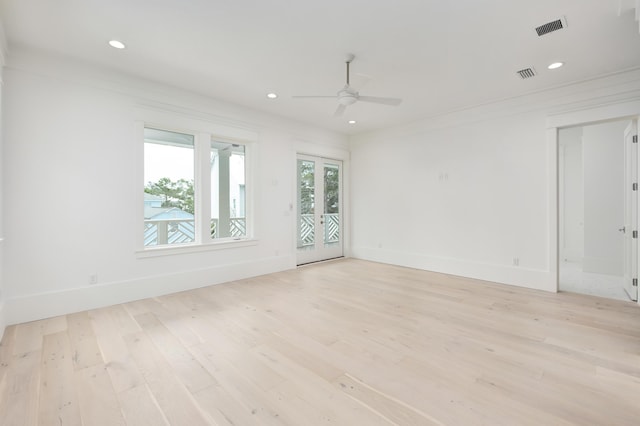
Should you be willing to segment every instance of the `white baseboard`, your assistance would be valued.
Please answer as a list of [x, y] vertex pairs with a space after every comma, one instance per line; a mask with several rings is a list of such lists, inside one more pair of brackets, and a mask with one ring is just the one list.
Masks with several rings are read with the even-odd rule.
[[474, 262], [450, 258], [441, 258], [421, 254], [400, 252], [364, 247], [354, 247], [351, 251], [351, 257], [384, 263], [459, 276], [521, 287], [552, 292], [557, 292], [555, 274], [549, 271], [510, 266]]
[[168, 275], [152, 276], [136, 279], [37, 294], [26, 295], [5, 300], [5, 324], [15, 324], [128, 302], [228, 282], [295, 268], [295, 256], [280, 256], [265, 259], [182, 272]]

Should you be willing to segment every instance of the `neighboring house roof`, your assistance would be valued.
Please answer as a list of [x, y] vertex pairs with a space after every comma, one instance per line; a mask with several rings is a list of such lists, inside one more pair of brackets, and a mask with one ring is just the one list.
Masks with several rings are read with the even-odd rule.
[[159, 195], [151, 194], [150, 194], [146, 192], [144, 194], [144, 200], [147, 201], [164, 201], [165, 199], [165, 197]]
[[176, 207], [159, 207], [145, 206], [144, 211], [144, 218], [147, 219], [193, 219], [194, 215], [188, 212], [186, 212]]
[[165, 197], [161, 195], [150, 194], [145, 192], [144, 197], [145, 204], [144, 207], [144, 219], [191, 219], [195, 216], [176, 207], [161, 207], [161, 203], [165, 201]]

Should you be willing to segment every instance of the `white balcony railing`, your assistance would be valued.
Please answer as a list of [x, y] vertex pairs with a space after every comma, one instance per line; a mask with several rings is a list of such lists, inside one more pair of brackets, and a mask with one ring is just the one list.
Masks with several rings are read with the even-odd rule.
[[[149, 219], [144, 221], [144, 246], [150, 246], [187, 243], [195, 242], [195, 228], [194, 219], [163, 219], [157, 220]], [[340, 242], [340, 227], [339, 214], [335, 214], [324, 214], [323, 218], [324, 224], [322, 230], [324, 244]], [[299, 247], [311, 246], [315, 244], [314, 214], [300, 214]], [[228, 237], [234, 238], [246, 236], [246, 218], [242, 217], [230, 218]], [[211, 220], [210, 234], [212, 239], [221, 238], [218, 231], [219, 225], [219, 219], [215, 218]]]
[[[195, 228], [194, 219], [162, 219], [158, 220], [150, 219], [144, 220], [144, 246], [149, 246], [188, 243], [195, 241]], [[229, 228], [229, 237], [241, 237], [246, 236], [246, 218], [242, 217], [230, 218]], [[214, 218], [211, 222], [210, 234], [212, 239], [219, 238], [217, 230], [219, 226], [218, 219]]]
[[[303, 247], [315, 245], [315, 220], [313, 214], [302, 214], [300, 217], [298, 247]], [[323, 217], [324, 224], [323, 231], [325, 244], [339, 242], [340, 240], [340, 232], [339, 213], [333, 214], [324, 214]]]

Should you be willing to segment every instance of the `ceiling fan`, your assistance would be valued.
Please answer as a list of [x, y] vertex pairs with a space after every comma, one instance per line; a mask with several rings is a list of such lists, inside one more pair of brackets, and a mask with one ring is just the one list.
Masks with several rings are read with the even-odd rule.
[[339, 104], [333, 116], [342, 116], [347, 106], [351, 105], [359, 101], [395, 106], [399, 105], [402, 101], [402, 99], [396, 98], [376, 97], [370, 96], [362, 96], [355, 89], [350, 86], [350, 63], [354, 60], [355, 56], [352, 54], [348, 54], [346, 58], [346, 84], [336, 95], [330, 96], [293, 96], [293, 98], [337, 98]]

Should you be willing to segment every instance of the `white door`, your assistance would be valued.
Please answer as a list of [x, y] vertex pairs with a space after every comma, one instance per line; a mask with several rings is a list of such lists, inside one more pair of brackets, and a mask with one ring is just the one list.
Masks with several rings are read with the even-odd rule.
[[343, 256], [342, 217], [342, 165], [341, 161], [303, 155], [298, 155], [297, 160], [297, 265], [335, 258]]
[[625, 222], [620, 231], [624, 233], [624, 289], [632, 300], [637, 300], [638, 296], [637, 280], [638, 276], [637, 270], [638, 242], [637, 234], [638, 228], [637, 214], [638, 214], [638, 148], [638, 143], [634, 143], [634, 137], [637, 138], [637, 121], [634, 120], [626, 129], [624, 134], [625, 148], [625, 171]]

